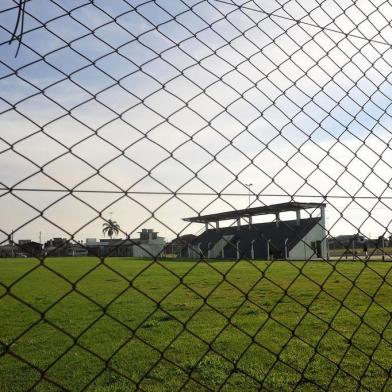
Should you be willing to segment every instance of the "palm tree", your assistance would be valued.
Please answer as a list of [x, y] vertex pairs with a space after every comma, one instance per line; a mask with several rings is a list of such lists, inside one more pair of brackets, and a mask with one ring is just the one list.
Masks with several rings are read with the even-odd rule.
[[108, 221], [103, 224], [103, 229], [102, 231], [104, 235], [107, 233], [111, 240], [113, 236], [114, 235], [118, 235], [120, 228], [119, 224], [117, 222], [110, 219]]

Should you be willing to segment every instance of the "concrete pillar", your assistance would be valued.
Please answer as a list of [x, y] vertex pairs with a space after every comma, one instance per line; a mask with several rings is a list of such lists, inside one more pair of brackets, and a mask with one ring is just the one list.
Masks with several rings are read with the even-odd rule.
[[209, 230], [208, 229], [208, 222], [206, 222], [205, 225], [205, 231]]
[[239, 217], [237, 220], [237, 230], [240, 230], [241, 223], [241, 219]]
[[301, 215], [300, 210], [297, 210], [296, 213], [296, 224], [299, 225], [300, 225]]
[[276, 227], [279, 227], [280, 221], [280, 214], [278, 213], [274, 214], [276, 215]]
[[240, 258], [240, 251], [239, 246], [240, 240], [238, 240], [236, 244], [236, 246], [237, 260], [241, 259]]
[[255, 240], [252, 240], [251, 243], [251, 259], [253, 260], [255, 258], [254, 255], [254, 244]]
[[217, 221], [216, 224], [216, 229], [219, 229], [219, 221]]
[[321, 206], [320, 208], [321, 216], [322, 220], [325, 220], [325, 206]]
[[252, 223], [252, 216], [249, 216], [249, 227], [251, 227]]
[[201, 249], [201, 244], [203, 243], [198, 243], [198, 247], [199, 255], [202, 256], [203, 256], [203, 253]]
[[270, 239], [268, 239], [267, 242], [267, 260], [271, 259], [270, 258]]
[[224, 248], [226, 244], [224, 241], [222, 244], [221, 252], [221, 256], [223, 260], [224, 258]]
[[288, 238], [286, 238], [284, 244], [285, 258], [287, 261], [288, 257]]
[[211, 242], [208, 242], [207, 247], [207, 257], [210, 258], [211, 256]]

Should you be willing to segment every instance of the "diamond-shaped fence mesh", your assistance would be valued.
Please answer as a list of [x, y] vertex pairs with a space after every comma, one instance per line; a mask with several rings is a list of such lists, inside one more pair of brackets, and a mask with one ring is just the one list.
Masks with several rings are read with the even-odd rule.
[[388, 1], [368, 0], [112, 0], [1, 0], [0, 13], [0, 391], [322, 391], [392, 391], [392, 288], [391, 183], [392, 7]]

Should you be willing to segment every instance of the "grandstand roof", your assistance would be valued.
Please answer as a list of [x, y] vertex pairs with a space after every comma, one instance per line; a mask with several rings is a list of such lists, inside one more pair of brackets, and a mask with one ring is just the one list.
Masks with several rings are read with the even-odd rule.
[[204, 223], [221, 221], [226, 220], [230, 220], [237, 219], [243, 217], [247, 217], [261, 215], [265, 215], [274, 214], [282, 212], [295, 211], [307, 209], [324, 207], [327, 205], [323, 203], [313, 203], [291, 202], [286, 202], [267, 206], [263, 206], [231, 211], [223, 212], [214, 214], [204, 215], [200, 215], [195, 217], [183, 218], [184, 221], [193, 222]]

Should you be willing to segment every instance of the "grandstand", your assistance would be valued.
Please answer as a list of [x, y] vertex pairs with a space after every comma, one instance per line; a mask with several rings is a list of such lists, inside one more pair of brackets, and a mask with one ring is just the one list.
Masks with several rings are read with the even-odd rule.
[[[317, 203], [288, 202], [278, 204], [224, 212], [215, 214], [185, 218], [183, 219], [188, 222], [205, 224], [205, 231], [184, 246], [181, 251], [180, 256], [190, 258], [255, 259], [280, 259], [303, 260], [318, 258], [327, 258], [327, 247], [325, 223], [325, 204]], [[253, 223], [253, 217], [262, 215], [273, 215], [275, 219], [271, 222], [259, 223]], [[281, 213], [296, 212], [295, 220], [281, 220]], [[234, 225], [223, 227], [219, 226], [222, 221], [235, 221]], [[301, 217], [301, 211], [306, 210], [306, 217]]]

